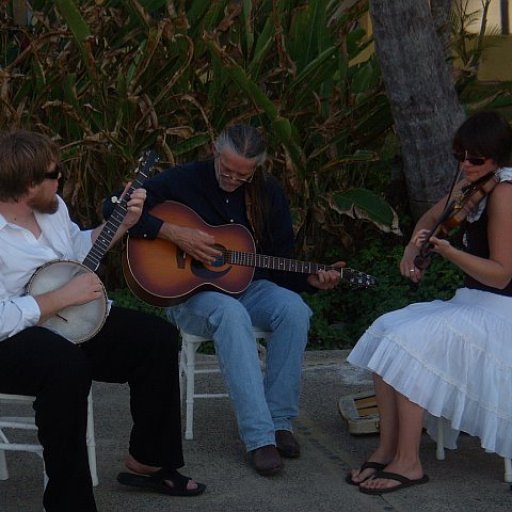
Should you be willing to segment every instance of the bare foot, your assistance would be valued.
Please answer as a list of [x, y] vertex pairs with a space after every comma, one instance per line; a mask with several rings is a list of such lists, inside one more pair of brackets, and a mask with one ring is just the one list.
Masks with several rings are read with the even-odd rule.
[[[160, 467], [149, 466], [138, 462], [130, 453], [126, 458], [125, 465], [129, 471], [134, 473], [142, 475], [148, 475], [153, 474], [161, 469]], [[186, 490], [194, 490], [198, 488], [198, 484], [193, 480], [189, 480], [186, 486]], [[165, 480], [166, 484], [172, 489], [175, 485], [172, 480]]]
[[375, 473], [382, 471], [389, 462], [393, 460], [394, 454], [386, 452], [379, 447], [360, 468], [351, 470], [351, 475], [352, 483], [357, 485], [367, 480], [372, 478]]
[[[393, 461], [385, 467], [384, 471], [388, 473], [395, 473], [411, 480], [421, 479], [424, 475], [422, 467], [419, 462], [412, 464], [404, 464]], [[395, 487], [401, 483], [399, 481], [389, 478], [376, 478], [374, 477], [360, 483], [360, 487], [367, 489], [386, 489]]]
[[357, 485], [363, 482], [372, 477], [378, 471], [383, 469], [386, 465], [371, 461], [367, 461], [358, 469], [352, 469], [350, 475], [350, 480], [346, 479], [351, 483]]

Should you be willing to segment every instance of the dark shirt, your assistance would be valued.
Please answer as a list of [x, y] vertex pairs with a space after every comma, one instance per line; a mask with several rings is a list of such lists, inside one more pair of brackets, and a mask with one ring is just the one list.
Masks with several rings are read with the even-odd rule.
[[[464, 247], [465, 251], [473, 255], [487, 259], [489, 258], [488, 230], [488, 223], [487, 206], [476, 222], [465, 222], [465, 227]], [[512, 296], [512, 281], [503, 289], [494, 288], [483, 284], [467, 274], [464, 274], [464, 285], [469, 288], [478, 289], [506, 296]]]
[[[149, 213], [152, 208], [163, 201], [170, 200], [177, 201], [190, 207], [208, 224], [215, 226], [226, 224], [240, 224], [252, 231], [246, 212], [244, 184], [232, 192], [225, 192], [219, 186], [216, 178], [213, 160], [192, 162], [168, 169], [145, 181], [144, 188], [148, 191], [142, 216], [137, 225], [130, 229], [130, 236], [143, 237], [150, 239], [156, 238], [163, 222]], [[288, 201], [280, 185], [274, 177], [268, 176], [265, 180], [265, 192], [269, 207], [271, 222], [267, 222], [264, 239], [257, 242], [257, 253], [286, 258], [294, 258], [294, 237]], [[307, 275], [266, 269], [256, 269], [254, 279], [268, 279], [280, 285], [298, 292], [305, 291], [311, 292], [317, 290], [306, 282]], [[104, 204], [104, 214], [107, 219], [112, 209], [112, 201], [106, 200]]]

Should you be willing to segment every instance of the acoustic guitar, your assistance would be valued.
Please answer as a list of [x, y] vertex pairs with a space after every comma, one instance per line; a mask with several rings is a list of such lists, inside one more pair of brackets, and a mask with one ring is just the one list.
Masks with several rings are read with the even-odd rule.
[[[231, 224], [212, 226], [204, 222], [194, 210], [180, 203], [173, 201], [167, 201], [157, 205], [151, 210], [151, 214], [168, 223], [200, 229], [215, 237], [216, 248], [223, 252], [210, 266], [191, 258], [177, 246], [169, 241], [161, 239], [148, 240], [143, 238], [128, 237], [123, 258], [123, 271], [128, 286], [133, 293], [147, 303], [155, 306], [164, 307], [182, 302], [198, 291], [213, 290], [235, 295], [243, 292], [251, 282], [256, 268], [262, 268], [310, 274], [323, 270], [330, 270], [335, 267], [316, 263], [310, 263], [292, 259], [257, 254], [253, 237], [247, 228], [238, 224]], [[376, 279], [370, 275], [348, 268], [336, 269], [340, 273], [342, 281], [354, 286], [367, 287], [376, 285]]]

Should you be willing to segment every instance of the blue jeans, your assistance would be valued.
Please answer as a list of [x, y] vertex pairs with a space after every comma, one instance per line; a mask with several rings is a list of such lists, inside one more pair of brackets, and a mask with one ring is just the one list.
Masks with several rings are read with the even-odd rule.
[[[292, 420], [298, 415], [302, 368], [304, 352], [307, 342], [311, 311], [298, 294], [266, 280], [258, 280], [253, 282], [243, 294], [235, 297], [213, 291], [198, 292], [185, 302], [167, 309], [168, 319], [189, 333], [213, 339], [219, 363], [235, 412], [241, 437], [248, 452], [266, 445], [275, 444], [275, 430], [292, 430]], [[266, 369], [264, 378], [260, 368], [258, 353], [252, 330], [252, 326], [271, 332], [267, 345]]]

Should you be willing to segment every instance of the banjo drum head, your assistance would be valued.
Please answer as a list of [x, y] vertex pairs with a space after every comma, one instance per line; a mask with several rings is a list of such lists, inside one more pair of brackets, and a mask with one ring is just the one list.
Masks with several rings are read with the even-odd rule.
[[[103, 294], [101, 298], [85, 304], [66, 307], [40, 325], [66, 338], [73, 343], [78, 344], [85, 342], [97, 334], [104, 324], [108, 313], [108, 299], [104, 287]], [[62, 286], [78, 274], [92, 271], [78, 262], [64, 260], [46, 263], [36, 271], [27, 285], [27, 292], [32, 295], [38, 295], [52, 291]]]

